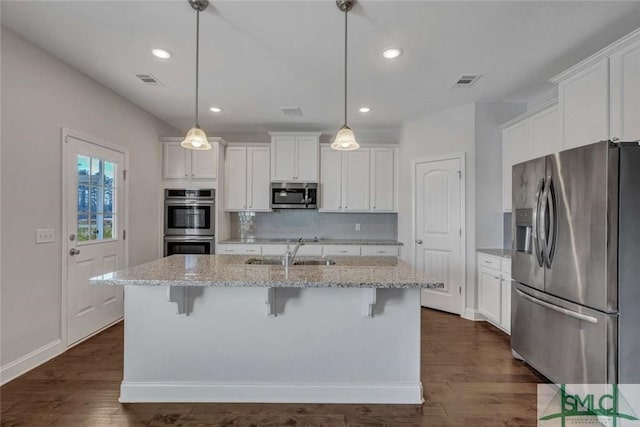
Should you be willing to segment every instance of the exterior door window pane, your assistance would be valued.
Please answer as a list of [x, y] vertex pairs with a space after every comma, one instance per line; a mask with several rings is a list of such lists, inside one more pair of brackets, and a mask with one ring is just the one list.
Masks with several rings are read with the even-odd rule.
[[115, 203], [117, 191], [116, 184], [117, 164], [103, 159], [78, 155], [78, 185], [77, 192], [78, 206], [77, 210], [78, 220], [77, 231], [78, 241], [94, 241], [116, 239], [117, 235], [116, 207]]

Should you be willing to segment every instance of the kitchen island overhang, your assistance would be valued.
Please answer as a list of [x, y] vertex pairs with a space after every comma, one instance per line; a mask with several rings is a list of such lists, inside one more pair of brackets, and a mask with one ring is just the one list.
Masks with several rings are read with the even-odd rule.
[[420, 380], [420, 288], [443, 288], [442, 283], [434, 283], [402, 261], [385, 257], [336, 257], [336, 266], [302, 266], [246, 265], [247, 256], [215, 255], [175, 255], [125, 270], [96, 277], [90, 280], [94, 285], [125, 285], [125, 335], [124, 378], [121, 388], [120, 402], [250, 402], [333, 403], [397, 403], [418, 404], [422, 402], [422, 388]]

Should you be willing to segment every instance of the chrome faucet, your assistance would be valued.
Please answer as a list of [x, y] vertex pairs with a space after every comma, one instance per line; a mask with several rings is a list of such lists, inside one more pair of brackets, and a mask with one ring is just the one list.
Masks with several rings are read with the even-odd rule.
[[293, 264], [294, 259], [300, 247], [301, 246], [305, 244], [305, 240], [301, 237], [292, 251], [288, 243], [287, 246], [286, 252], [284, 256], [284, 265], [287, 269], [291, 264]]

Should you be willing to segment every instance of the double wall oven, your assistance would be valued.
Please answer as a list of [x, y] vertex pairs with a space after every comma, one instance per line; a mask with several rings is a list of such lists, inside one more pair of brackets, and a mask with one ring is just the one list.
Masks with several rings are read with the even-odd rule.
[[164, 203], [164, 257], [176, 254], [213, 254], [215, 250], [215, 189], [166, 189]]

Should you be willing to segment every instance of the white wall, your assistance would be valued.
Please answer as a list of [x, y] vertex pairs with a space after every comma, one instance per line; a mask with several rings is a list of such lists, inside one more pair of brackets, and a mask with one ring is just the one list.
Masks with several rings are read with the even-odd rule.
[[525, 111], [527, 104], [497, 103], [473, 103], [425, 115], [405, 122], [401, 130], [400, 147], [400, 185], [398, 227], [398, 239], [406, 245], [401, 256], [409, 262], [414, 238], [412, 231], [412, 192], [411, 163], [413, 159], [450, 154], [465, 153], [466, 157], [466, 275], [466, 307], [473, 310], [476, 306], [476, 248], [501, 248], [503, 243], [502, 184], [502, 146], [500, 125]]
[[476, 103], [475, 114], [476, 186], [476, 207], [475, 211], [476, 219], [476, 248], [503, 248], [504, 221], [502, 207], [502, 132], [499, 126], [526, 111], [526, 104], [504, 103]]
[[[179, 133], [175, 130], [143, 110], [6, 29], [2, 28], [1, 108], [3, 114], [1, 167], [2, 223], [1, 332], [0, 362], [3, 368], [20, 358], [59, 339], [61, 335], [61, 240], [66, 237], [61, 235], [61, 128], [65, 127], [116, 144], [129, 148], [130, 221], [128, 233], [131, 265], [151, 260], [157, 256], [158, 205], [161, 182], [161, 147], [157, 137]], [[56, 243], [35, 245], [36, 228], [56, 228]], [[9, 374], [4, 370], [3, 379]]]
[[466, 152], [466, 202], [467, 214], [466, 218], [467, 306], [474, 306], [475, 296], [474, 284], [475, 280], [475, 122], [475, 104], [469, 104], [426, 115], [404, 123], [401, 132], [399, 151], [400, 163], [400, 184], [398, 226], [398, 236], [400, 241], [404, 243], [405, 247], [402, 252], [402, 256], [406, 261], [410, 261], [411, 248], [414, 240], [412, 233], [412, 194], [411, 161], [418, 158]]

